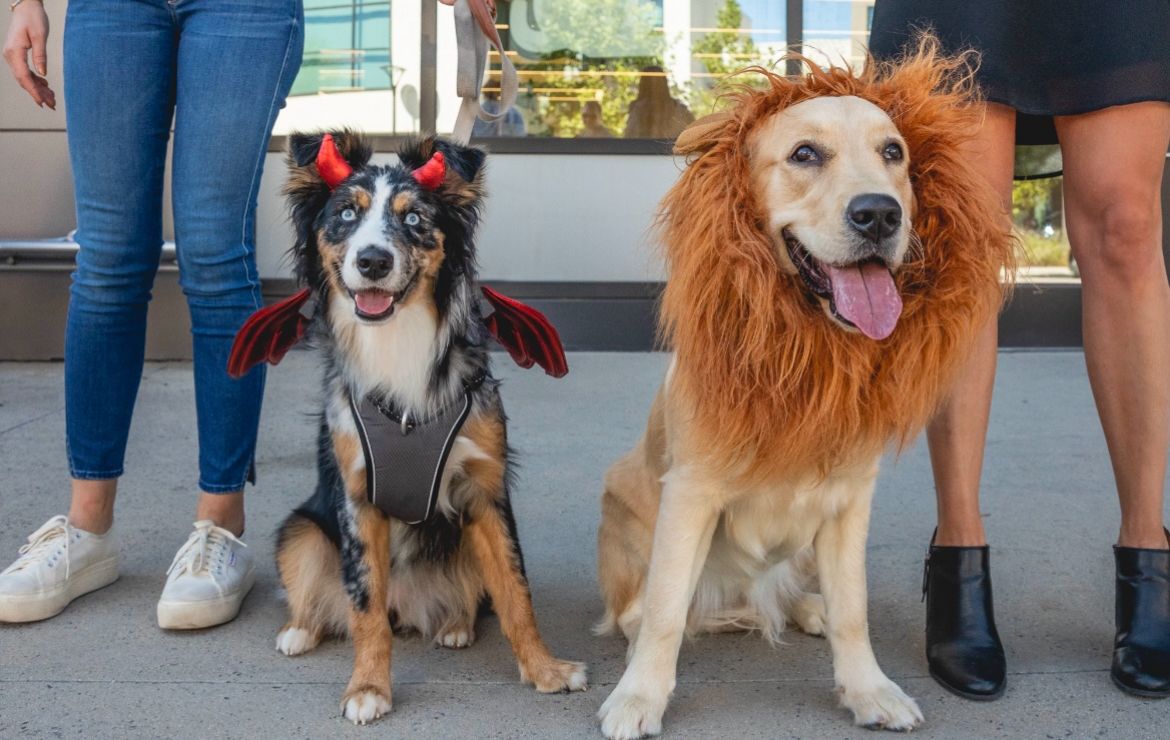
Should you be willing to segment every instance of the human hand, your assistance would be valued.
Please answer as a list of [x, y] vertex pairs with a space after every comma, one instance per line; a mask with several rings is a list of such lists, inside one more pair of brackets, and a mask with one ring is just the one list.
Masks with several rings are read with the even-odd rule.
[[[486, 37], [495, 41], [498, 48], [502, 48], [495, 22], [497, 11], [495, 0], [468, 0], [472, 14]], [[456, 0], [439, 0], [440, 3], [451, 6], [455, 5]]]
[[[25, 0], [14, 9], [3, 52], [4, 57], [14, 78], [39, 106], [47, 105], [55, 110], [56, 101], [55, 94], [45, 78], [47, 74], [47, 54], [46, 47], [49, 30], [48, 17], [40, 0]], [[31, 49], [33, 68], [30, 69], [28, 56]]]
[[[495, 0], [486, 0], [486, 4], [490, 10], [491, 14], [495, 17], [497, 10], [496, 12]], [[438, 0], [443, 4], [453, 6], [456, 0]]]

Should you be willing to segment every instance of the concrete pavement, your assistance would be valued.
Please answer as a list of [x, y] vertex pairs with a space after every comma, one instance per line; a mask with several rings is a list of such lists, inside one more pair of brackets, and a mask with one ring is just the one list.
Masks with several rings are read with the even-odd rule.
[[[522, 467], [514, 499], [538, 616], [554, 653], [590, 663], [591, 690], [583, 694], [543, 696], [523, 687], [494, 617], [480, 622], [478, 643], [463, 652], [437, 649], [417, 638], [397, 639], [394, 648], [395, 709], [369, 728], [354, 728], [338, 717], [338, 700], [348, 677], [351, 648], [335, 641], [302, 658], [287, 658], [274, 651], [273, 638], [286, 616], [277, 599], [271, 535], [278, 521], [309, 492], [314, 480], [312, 413], [318, 388], [315, 356], [296, 351], [270, 373], [258, 460], [259, 486], [248, 490], [248, 541], [259, 557], [261, 575], [238, 620], [221, 628], [195, 633], [163, 633], [154, 624], [154, 606], [172, 555], [188, 534], [194, 506], [197, 454], [190, 368], [183, 364], [149, 365], [143, 381], [117, 513], [123, 552], [122, 577], [115, 585], [79, 600], [53, 621], [0, 628], [0, 737], [134, 738], [467, 737], [597, 738], [594, 713], [622, 673], [625, 644], [616, 638], [595, 638], [588, 630], [601, 613], [594, 572], [600, 474], [638, 435], [666, 358], [656, 354], [573, 354], [571, 374], [560, 382], [496, 359]], [[1047, 737], [1165, 738], [1170, 735], [1170, 702], [1135, 700], [1115, 690], [1107, 677], [1112, 637], [1112, 552], [1118, 517], [1110, 469], [1079, 352], [1003, 353], [990, 437], [983, 504], [992, 543], [997, 615], [1009, 658], [1009, 687], [1003, 700], [984, 705], [953, 698], [925, 675], [920, 561], [933, 527], [934, 507], [928, 460], [922, 443], [886, 465], [878, 486], [869, 547], [870, 617], [874, 649], [883, 668], [918, 700], [928, 720], [918, 735], [930, 738]], [[775, 650], [757, 636], [713, 635], [683, 645], [675, 700], [665, 718], [667, 737], [874, 737], [852, 726], [832, 694], [828, 645], [794, 632]], [[60, 364], [0, 364], [0, 567], [10, 561], [27, 534], [67, 505]]]

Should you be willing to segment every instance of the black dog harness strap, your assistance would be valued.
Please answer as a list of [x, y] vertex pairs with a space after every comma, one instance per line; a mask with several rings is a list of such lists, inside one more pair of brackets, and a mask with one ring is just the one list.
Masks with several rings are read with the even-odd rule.
[[459, 400], [433, 418], [420, 423], [405, 419], [367, 398], [359, 400], [350, 395], [351, 408], [365, 456], [368, 500], [386, 514], [409, 524], [421, 523], [433, 515], [440, 490], [444, 468], [454, 441], [472, 409], [472, 396], [470, 387]]

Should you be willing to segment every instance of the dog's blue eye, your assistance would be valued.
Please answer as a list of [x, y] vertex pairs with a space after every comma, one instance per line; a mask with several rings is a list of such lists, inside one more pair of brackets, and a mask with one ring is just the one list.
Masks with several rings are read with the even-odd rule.
[[412, 226], [418, 225], [420, 222], [420, 217], [417, 213], [411, 212], [406, 215], [404, 221], [407, 225]]
[[821, 155], [812, 146], [806, 145], [800, 145], [790, 156], [790, 160], [797, 163], [806, 163], [821, 161]]
[[341, 212], [340, 216], [343, 221], [350, 222], [354, 221], [356, 218], [356, 212], [351, 208], [347, 208]]

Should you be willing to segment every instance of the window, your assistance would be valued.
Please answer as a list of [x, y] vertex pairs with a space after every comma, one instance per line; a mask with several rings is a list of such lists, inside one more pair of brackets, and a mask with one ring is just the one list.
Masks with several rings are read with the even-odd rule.
[[863, 64], [871, 25], [874, 0], [803, 0], [803, 28], [802, 41], [804, 52], [810, 57], [824, 64], [846, 62], [858, 67]]
[[[772, 0], [515, 0], [499, 3], [498, 24], [507, 52], [519, 74], [521, 89], [514, 111], [498, 123], [477, 123], [476, 136], [585, 138], [673, 138], [693, 119], [709, 112], [718, 104], [715, 83], [729, 72], [751, 64], [774, 65], [786, 52], [786, 4]], [[437, 129], [448, 132], [453, 127], [459, 100], [452, 95], [454, 68], [443, 61], [454, 56], [454, 38], [447, 9], [441, 9], [439, 21], [439, 97]], [[483, 103], [489, 110], [497, 103], [500, 83], [498, 54], [493, 52]]]
[[292, 130], [333, 126], [353, 126], [372, 133], [406, 133], [420, 130], [419, 102], [420, 14], [418, 2], [305, 0], [305, 47], [302, 65], [284, 109], [276, 121], [275, 134], [285, 134]]
[[1013, 227], [1018, 241], [1020, 278], [1032, 282], [1061, 282], [1076, 276], [1076, 272], [1065, 231], [1063, 215], [1063, 177], [1043, 177], [1047, 173], [1059, 172], [1062, 166], [1059, 146], [1016, 146], [1016, 175], [1036, 179], [1022, 179], [1014, 182], [1012, 211]]

